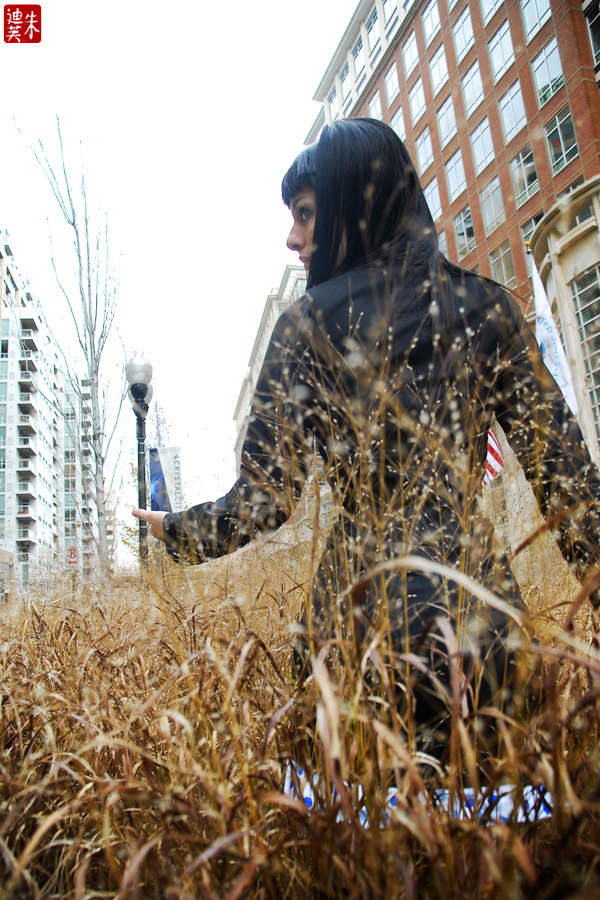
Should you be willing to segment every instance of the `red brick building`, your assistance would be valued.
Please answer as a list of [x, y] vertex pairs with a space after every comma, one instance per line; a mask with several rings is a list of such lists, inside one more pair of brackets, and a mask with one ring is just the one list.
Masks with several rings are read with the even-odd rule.
[[[364, 0], [359, 3], [314, 97], [324, 105], [306, 141], [315, 141], [323, 124], [341, 117], [375, 116], [390, 124], [404, 140], [419, 173], [445, 254], [466, 268], [477, 269], [516, 291], [527, 315], [532, 313], [532, 290], [525, 241], [531, 239], [537, 263], [560, 321], [583, 407], [582, 422], [589, 444], [600, 434], [600, 338], [585, 330], [584, 317], [592, 315], [600, 333], [600, 180], [600, 96], [600, 6], [598, 1], [582, 4], [576, 0], [432, 0]], [[569, 234], [569, 272], [557, 280], [554, 270], [568, 249], [547, 236], [547, 226]], [[582, 273], [594, 270], [595, 286], [586, 296], [587, 312], [573, 306]], [[566, 222], [555, 214], [572, 200], [576, 200]], [[586, 240], [584, 257], [572, 252], [580, 236]], [[569, 202], [559, 199], [570, 192]]]

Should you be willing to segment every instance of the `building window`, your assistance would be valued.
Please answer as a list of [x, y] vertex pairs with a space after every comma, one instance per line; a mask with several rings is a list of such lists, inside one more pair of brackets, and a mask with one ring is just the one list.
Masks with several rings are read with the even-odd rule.
[[435, 220], [441, 216], [442, 212], [442, 208], [438, 185], [437, 179], [435, 176], [432, 181], [424, 188], [424, 195], [433, 219]]
[[379, 34], [377, 26], [377, 10], [374, 8], [366, 23], [366, 28], [369, 48], [369, 52], [372, 53], [379, 41]]
[[429, 166], [433, 161], [433, 151], [429, 127], [426, 127], [416, 140], [416, 147], [419, 166], [419, 173], [422, 174]]
[[429, 62], [434, 96], [437, 94], [443, 85], [448, 79], [448, 70], [443, 43]]
[[489, 48], [492, 70], [495, 82], [497, 82], [507, 70], [514, 61], [514, 54], [508, 20], [505, 20], [489, 42]]
[[494, 280], [510, 289], [514, 289], [517, 285], [517, 281], [512, 252], [510, 246], [509, 240], [506, 240], [502, 245], [490, 254], [490, 259], [492, 270]]
[[438, 244], [439, 250], [443, 255], [447, 257], [448, 253], [448, 248], [446, 234], [443, 229], [438, 235]]
[[340, 81], [341, 87], [342, 101], [345, 101], [349, 95], [351, 90], [351, 86], [348, 63], [346, 63], [343, 68], [340, 74]]
[[328, 98], [331, 120], [334, 121], [338, 117], [339, 113], [339, 107], [336, 87], [333, 88]]
[[449, 191], [450, 201], [453, 202], [466, 188], [466, 180], [460, 147], [448, 161], [445, 166]]
[[531, 278], [532, 270], [531, 262], [532, 258], [532, 254], [528, 252], [527, 243], [531, 238], [535, 227], [544, 215], [543, 211], [540, 211], [523, 225], [521, 228], [522, 237], [524, 246], [526, 263], [528, 274]]
[[600, 4], [588, 8], [586, 14], [590, 38], [595, 65], [600, 64]]
[[474, 36], [470, 14], [468, 5], [456, 22], [453, 28], [453, 32], [457, 62], [460, 62], [474, 43]]
[[364, 50], [363, 48], [362, 37], [359, 37], [352, 51], [354, 60], [355, 76], [358, 77], [364, 68], [365, 64]]
[[392, 128], [400, 138], [401, 140], [405, 140], [406, 136], [406, 132], [404, 122], [402, 107], [399, 107], [395, 114], [393, 116], [390, 123]]
[[543, 106], [558, 90], [564, 83], [564, 78], [556, 38], [553, 38], [543, 49], [539, 55], [535, 58], [532, 65], [539, 105]]
[[451, 94], [437, 112], [438, 125], [442, 148], [446, 145], [457, 132], [457, 127], [452, 97]]
[[517, 208], [524, 203], [535, 193], [539, 190], [539, 183], [531, 144], [527, 144], [515, 158], [510, 163], [510, 168], [515, 194]]
[[413, 72], [418, 60], [418, 55], [415, 32], [413, 30], [403, 46], [403, 55], [405, 68], [407, 77]]
[[550, 17], [551, 13], [550, 4], [550, 0], [522, 0], [523, 18], [524, 16], [526, 39], [528, 43], [539, 30], [542, 26]]
[[399, 83], [396, 62], [394, 62], [385, 75], [385, 80], [388, 108], [399, 92]]
[[433, 38], [440, 28], [440, 20], [437, 0], [430, 0], [422, 15], [426, 47], [430, 44]]
[[[568, 229], [573, 229], [583, 222], [591, 218], [593, 214], [593, 209], [591, 205], [582, 210], [571, 222]], [[580, 177], [571, 185], [557, 196], [560, 199], [568, 195], [575, 190], [584, 183], [584, 178]]]
[[371, 118], [377, 119], [381, 120], [382, 116], [382, 112], [380, 96], [379, 91], [376, 91], [372, 97], [369, 102], [369, 110]]
[[384, 20], [386, 25], [390, 21], [391, 17], [397, 9], [397, 0], [383, 0], [383, 6]]
[[422, 78], [419, 78], [409, 93], [409, 100], [411, 112], [411, 116], [413, 125], [419, 120], [424, 113], [426, 106]]
[[467, 117], [469, 117], [482, 101], [484, 97], [482, 81], [478, 61], [476, 61], [470, 68], [462, 80], [462, 87]]
[[501, 98], [499, 104], [506, 142], [509, 142], [526, 123], [526, 118], [522, 95], [518, 79]]
[[481, 0], [481, 4], [483, 16], [484, 25], [486, 25], [491, 19], [496, 11], [500, 6], [504, 0]]
[[499, 177], [495, 177], [480, 193], [480, 198], [486, 232], [487, 236], [506, 219], [500, 184]]
[[487, 116], [475, 129], [471, 134], [471, 140], [475, 165], [476, 174], [479, 174], [494, 158], [494, 149], [491, 131]]
[[561, 169], [577, 156], [578, 150], [573, 123], [569, 106], [565, 106], [546, 126], [545, 131], [551, 161], [553, 174], [557, 174]]
[[476, 247], [476, 244], [470, 206], [468, 205], [454, 218], [455, 235], [456, 233], [459, 260], [461, 260]]
[[576, 278], [569, 285], [577, 319], [582, 350], [590, 388], [590, 395], [597, 435], [600, 440], [600, 268], [595, 266]]

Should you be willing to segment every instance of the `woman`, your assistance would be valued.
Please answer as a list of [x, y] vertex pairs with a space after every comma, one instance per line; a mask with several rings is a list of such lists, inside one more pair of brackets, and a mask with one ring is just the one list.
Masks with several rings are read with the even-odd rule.
[[[288, 241], [308, 270], [308, 293], [280, 317], [271, 340], [253, 401], [239, 480], [225, 497], [178, 514], [142, 513], [174, 558], [198, 563], [234, 550], [258, 534], [278, 527], [293, 513], [317, 449], [342, 512], [334, 526], [304, 618], [305, 644], [312, 653], [335, 637], [343, 654], [363, 653], [371, 639], [392, 659], [415, 649], [447, 683], [446, 660], [452, 640], [443, 622], [448, 621], [457, 637], [464, 669], [478, 677], [462, 681], [470, 703], [488, 703], [507, 677], [504, 647], [509, 618], [483, 606], [450, 578], [425, 573], [426, 563], [395, 571], [393, 560], [408, 554], [470, 575], [515, 604], [519, 594], [504, 565], [493, 557], [488, 527], [476, 508], [484, 471], [488, 428], [494, 414], [522, 464], [544, 515], [558, 515], [556, 527], [560, 548], [581, 581], [598, 562], [598, 478], [578, 429], [514, 300], [495, 283], [454, 266], [439, 253], [437, 234], [412, 162], [394, 131], [376, 120], [346, 120], [324, 128], [319, 141], [301, 153], [283, 180], [283, 197], [295, 220]], [[444, 711], [443, 691], [434, 676], [411, 684], [404, 697], [424, 726]]]

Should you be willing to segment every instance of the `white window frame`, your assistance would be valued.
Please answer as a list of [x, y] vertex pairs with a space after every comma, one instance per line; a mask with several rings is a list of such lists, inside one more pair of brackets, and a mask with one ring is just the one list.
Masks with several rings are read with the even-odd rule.
[[[468, 4], [456, 21], [452, 29], [457, 63], [463, 59], [474, 44], [474, 34]], [[470, 28], [470, 36], [465, 38], [465, 31]], [[460, 35], [460, 43], [456, 38]]]
[[400, 89], [396, 61], [394, 61], [385, 74], [384, 78], [386, 89], [388, 107], [394, 100], [398, 94]]
[[434, 98], [448, 80], [449, 76], [445, 52], [443, 43], [442, 43], [429, 62], [432, 87]]
[[[517, 209], [521, 206], [539, 191], [539, 179], [535, 163], [535, 159], [531, 143], [527, 143], [517, 155], [510, 161], [509, 166], [515, 197], [515, 202]], [[532, 168], [535, 175], [535, 181], [529, 183], [528, 178], [528, 172]]]
[[440, 29], [441, 25], [438, 5], [437, 0], [431, 0], [422, 13], [423, 29], [426, 48], [431, 42]]
[[366, 22], [367, 40], [368, 40], [369, 54], [371, 56], [377, 47], [380, 40], [379, 28], [377, 26], [378, 20], [377, 9], [375, 6]]
[[[534, 83], [535, 84], [537, 101], [540, 108], [552, 98], [565, 83], [563, 70], [556, 38], [555, 35], [542, 49], [531, 63]], [[553, 79], [551, 78], [549, 60], [555, 54], [560, 70], [560, 75]], [[538, 73], [545, 70], [546, 78], [546, 90], [542, 90], [538, 78]]]
[[[479, 63], [479, 60], [476, 60], [466, 73], [461, 80], [461, 85], [467, 118], [471, 116], [484, 99], [485, 94], [483, 88]], [[469, 107], [465, 86], [466, 83], [470, 85], [477, 83], [476, 78], [481, 88], [481, 92], [476, 98], [474, 89], [472, 92], [473, 96], [473, 105]]]
[[415, 143], [419, 165], [419, 173], [420, 175], [426, 171], [433, 162], [434, 157], [429, 126], [427, 126], [417, 138]]
[[450, 94], [438, 110], [437, 115], [438, 128], [440, 136], [441, 147], [444, 148], [454, 136], [457, 132], [456, 118], [452, 95]]
[[[352, 88], [349, 65], [347, 61], [340, 73], [340, 80], [342, 103], [346, 101], [350, 95]], [[345, 87], [347, 84], [347, 91], [345, 91]]]
[[[597, 374], [600, 368], [600, 353], [593, 351], [592, 341], [597, 337], [600, 312], [600, 266], [594, 265], [575, 277], [569, 284], [570, 292], [578, 328], [581, 351], [586, 371], [590, 399], [597, 437], [600, 441], [600, 379]], [[589, 297], [585, 296], [590, 290], [594, 291]], [[585, 281], [591, 278], [590, 283], [585, 286]], [[596, 314], [592, 314], [595, 306]], [[583, 282], [584, 287], [579, 289]]]
[[459, 197], [466, 189], [467, 185], [461, 149], [459, 148], [446, 163], [445, 167], [449, 198], [451, 203]]
[[[510, 289], [514, 289], [517, 285], [516, 271], [514, 263], [514, 258], [508, 237], [502, 244], [490, 253], [490, 261], [493, 278], [499, 283]], [[510, 256], [510, 262], [513, 272], [512, 277], [507, 279], [507, 271], [505, 261]], [[502, 272], [502, 279], [496, 277], [498, 273], [495, 267], [495, 263], [498, 263]], [[493, 258], [496, 253], [496, 259]]]
[[402, 107], [400, 105], [391, 119], [390, 125], [392, 128], [403, 142], [406, 138], [406, 131]]
[[431, 214], [434, 221], [441, 217], [442, 213], [442, 207], [438, 184], [436, 175], [424, 188], [423, 191]]
[[383, 0], [382, 5], [384, 17], [384, 21], [386, 26], [390, 21], [392, 17], [397, 10], [397, 0]]
[[[467, 204], [454, 218], [454, 228], [459, 262], [477, 247], [470, 204]], [[467, 226], [472, 230], [472, 236], [467, 239]], [[461, 247], [461, 234], [464, 238], [464, 243]]]
[[596, 7], [594, 15], [593, 12], [593, 6], [586, 10], [586, 17], [590, 42], [595, 65], [600, 64], [600, 8]]
[[481, 5], [482, 17], [484, 26], [488, 24], [504, 1], [505, 0], [481, 0]]
[[334, 86], [331, 91], [328, 98], [329, 110], [332, 123], [338, 118], [339, 114], [339, 104], [337, 96], [337, 90], [335, 86]]
[[521, 0], [521, 4], [526, 41], [528, 44], [551, 16], [550, 0]]
[[488, 49], [490, 57], [491, 69], [496, 84], [515, 61], [514, 51], [508, 19], [505, 19], [488, 43]]
[[[364, 71], [365, 65], [365, 59], [364, 48], [362, 40], [362, 36], [359, 36], [353, 48], [352, 53], [354, 62], [355, 78], [358, 79], [359, 75]], [[358, 64], [359, 60], [361, 64], [359, 69]]]
[[448, 247], [446, 234], [444, 229], [438, 233], [438, 244], [439, 250], [443, 255], [447, 257], [448, 253]]
[[411, 114], [411, 119], [413, 126], [422, 118], [426, 110], [426, 104], [423, 84], [423, 80], [420, 76], [409, 92], [409, 103]]
[[380, 94], [378, 89], [372, 96], [369, 101], [369, 113], [371, 118], [375, 119], [382, 120], [382, 112], [381, 99]]
[[[517, 79], [501, 97], [499, 103], [500, 115], [506, 143], [510, 142], [526, 124], [527, 120], [523, 98], [520, 86], [520, 81]], [[510, 108], [510, 111], [513, 123], [510, 129], [507, 128], [504, 110]], [[518, 112], [520, 106], [522, 113]], [[519, 113], [520, 118], [515, 114]]]
[[415, 68], [418, 62], [418, 51], [415, 31], [413, 30], [402, 46], [403, 60], [407, 79]]
[[[579, 155], [579, 152], [575, 127], [568, 103], [545, 126], [546, 144], [548, 152], [553, 176], [557, 174], [568, 164]], [[552, 154], [550, 146], [550, 129], [556, 130], [562, 151], [562, 156], [555, 161]], [[571, 124], [573, 131], [574, 143], [565, 153], [565, 142], [562, 129], [567, 119], [570, 119]]]
[[480, 201], [483, 220], [486, 236], [488, 236], [501, 224], [506, 220], [506, 215], [499, 176], [495, 176], [484, 188], [480, 193]]
[[494, 147], [491, 129], [487, 115], [476, 127], [470, 135], [471, 142], [476, 175], [478, 175], [492, 162], [495, 157]]

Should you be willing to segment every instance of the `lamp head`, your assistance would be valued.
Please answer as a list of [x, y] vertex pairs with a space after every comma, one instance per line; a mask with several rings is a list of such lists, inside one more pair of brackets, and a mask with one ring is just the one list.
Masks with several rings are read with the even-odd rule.
[[136, 355], [126, 364], [126, 377], [128, 382], [131, 387], [141, 385], [148, 386], [152, 379], [153, 369], [151, 364], [145, 357]]

